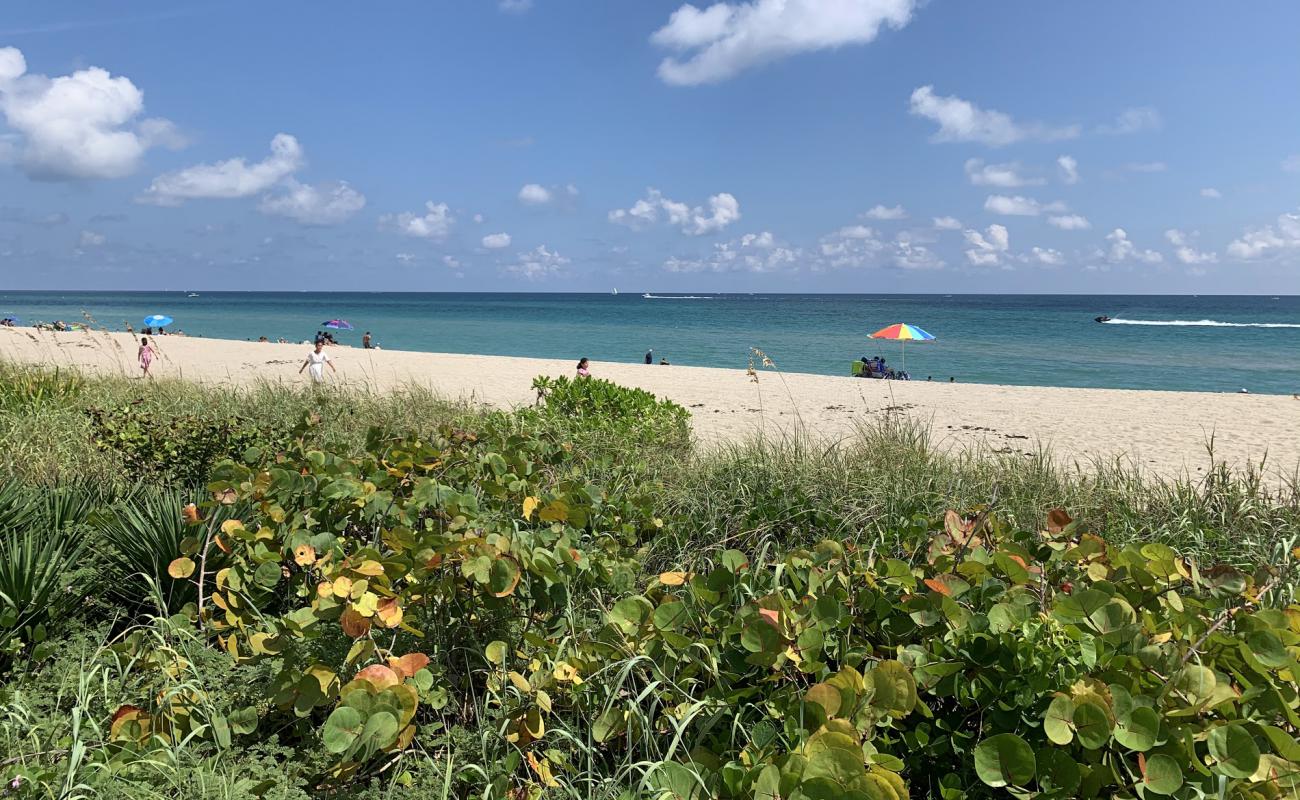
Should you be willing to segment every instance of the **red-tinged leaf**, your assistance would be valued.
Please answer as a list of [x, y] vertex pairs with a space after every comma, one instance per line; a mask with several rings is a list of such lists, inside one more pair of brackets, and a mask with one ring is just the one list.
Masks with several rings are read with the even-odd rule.
[[1051, 533], [1059, 533], [1070, 524], [1074, 521], [1063, 508], [1055, 508], [1048, 512], [1047, 519], [1047, 530]]
[[765, 619], [774, 626], [779, 626], [779, 613], [776, 611], [771, 609], [761, 608], [759, 611], [760, 616]]
[[364, 680], [374, 685], [377, 690], [381, 691], [391, 686], [399, 684], [402, 680], [394, 669], [382, 664], [374, 664], [364, 668], [355, 675], [354, 680]]
[[952, 590], [944, 581], [938, 578], [929, 578], [924, 580], [925, 585], [932, 590], [943, 595], [952, 597]]
[[398, 658], [390, 658], [387, 663], [403, 680], [412, 677], [421, 669], [425, 668], [430, 662], [429, 657], [421, 653], [411, 653]]

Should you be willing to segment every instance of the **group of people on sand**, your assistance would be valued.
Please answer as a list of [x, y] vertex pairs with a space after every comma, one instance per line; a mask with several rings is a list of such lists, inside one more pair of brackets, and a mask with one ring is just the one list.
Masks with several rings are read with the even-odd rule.
[[863, 364], [862, 376], [868, 378], [880, 378], [896, 380], [910, 380], [910, 376], [906, 371], [894, 369], [887, 365], [885, 358], [880, 356], [872, 357], [863, 356], [861, 360]]
[[0, 326], [5, 327], [9, 327], [11, 328], [16, 326], [16, 320], [11, 317], [6, 317], [0, 320]]

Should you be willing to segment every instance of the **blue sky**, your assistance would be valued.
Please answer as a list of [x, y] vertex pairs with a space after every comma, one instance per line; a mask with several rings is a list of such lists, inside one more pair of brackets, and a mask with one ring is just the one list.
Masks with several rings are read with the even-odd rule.
[[1300, 5], [1279, 0], [1244, 4], [939, 0], [760, 0], [692, 6], [653, 0], [476, 0], [375, 3], [73, 3], [9, 0], [0, 21], [0, 279], [7, 288], [748, 291], [1300, 292], [1300, 47]]

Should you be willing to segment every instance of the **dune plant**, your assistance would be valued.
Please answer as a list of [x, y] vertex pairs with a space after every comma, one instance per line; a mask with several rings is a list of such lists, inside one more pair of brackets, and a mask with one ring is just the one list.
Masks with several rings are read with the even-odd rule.
[[71, 588], [68, 581], [85, 546], [85, 540], [64, 530], [30, 529], [0, 534], [0, 659], [10, 663], [23, 657], [39, 660], [53, 647], [48, 637], [53, 626], [64, 620], [81, 599]]

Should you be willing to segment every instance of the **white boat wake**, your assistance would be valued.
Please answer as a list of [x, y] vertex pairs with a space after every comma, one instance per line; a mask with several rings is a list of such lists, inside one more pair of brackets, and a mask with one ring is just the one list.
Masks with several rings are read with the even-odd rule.
[[1206, 319], [1198, 320], [1143, 320], [1116, 318], [1103, 321], [1103, 324], [1114, 325], [1176, 326], [1191, 327], [1231, 327], [1254, 328], [1300, 328], [1300, 323], [1226, 322]]
[[682, 296], [663, 296], [646, 293], [641, 296], [645, 299], [669, 299], [692, 300], [710, 300], [714, 298], [710, 296], [696, 296], [692, 295]]

